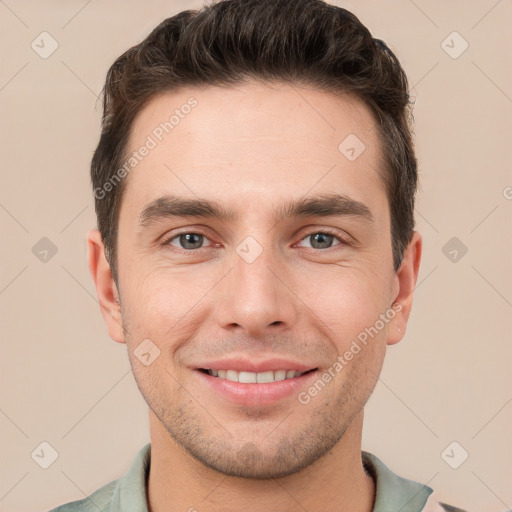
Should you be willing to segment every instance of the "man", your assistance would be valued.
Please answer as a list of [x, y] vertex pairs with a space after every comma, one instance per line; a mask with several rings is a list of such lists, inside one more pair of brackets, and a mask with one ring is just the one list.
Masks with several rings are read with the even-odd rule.
[[417, 166], [411, 134], [407, 78], [394, 54], [348, 11], [316, 0], [225, 0], [164, 20], [145, 40], [119, 57], [108, 72], [104, 93], [103, 133], [90, 166], [99, 228], [88, 233], [89, 265], [110, 337], [126, 346], [137, 384], [149, 407], [151, 443], [141, 449], [128, 473], [80, 501], [57, 507], [56, 511], [166, 512], [177, 511], [274, 511], [401, 512], [460, 510], [440, 503], [430, 487], [396, 476], [376, 456], [360, 450], [364, 407], [377, 382], [387, 347], [404, 338], [420, 264], [422, 239], [414, 227], [414, 202], [417, 186]]

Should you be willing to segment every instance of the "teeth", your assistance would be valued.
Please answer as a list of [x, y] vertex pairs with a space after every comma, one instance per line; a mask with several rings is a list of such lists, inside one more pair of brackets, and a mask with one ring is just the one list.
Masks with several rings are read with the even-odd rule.
[[259, 372], [260, 373], [241, 371], [239, 372], [235, 370], [215, 370], [209, 369], [208, 372], [211, 375], [234, 382], [247, 383], [269, 383], [294, 378], [300, 376], [306, 372], [300, 372], [293, 370], [282, 370]]
[[251, 372], [247, 372], [243, 371], [239, 372], [232, 370], [227, 372], [227, 379], [235, 382], [248, 383], [256, 383], [258, 374]]
[[274, 372], [274, 380], [277, 381], [285, 380], [286, 378], [287, 371], [285, 370], [279, 370]]
[[262, 372], [255, 374], [257, 383], [266, 383], [273, 382], [275, 381], [274, 372], [272, 371], [265, 371], [267, 372]]
[[239, 380], [239, 375], [237, 371], [233, 370], [227, 370], [226, 373], [226, 379], [231, 381], [238, 382]]

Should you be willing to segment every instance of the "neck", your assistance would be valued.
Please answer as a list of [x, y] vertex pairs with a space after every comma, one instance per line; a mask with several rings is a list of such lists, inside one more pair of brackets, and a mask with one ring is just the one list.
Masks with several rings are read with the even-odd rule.
[[150, 409], [151, 463], [148, 484], [148, 504], [150, 512], [163, 512], [186, 511], [212, 512], [220, 510], [231, 512], [242, 510], [246, 512], [293, 512], [299, 509], [304, 509], [310, 512], [324, 511], [349, 512], [372, 512], [376, 489], [373, 480], [364, 470], [361, 457], [361, 441], [363, 410], [357, 415], [340, 440], [332, 450], [303, 470], [285, 477], [272, 479], [251, 479], [227, 476], [205, 466], [190, 455], [172, 439], [154, 413]]

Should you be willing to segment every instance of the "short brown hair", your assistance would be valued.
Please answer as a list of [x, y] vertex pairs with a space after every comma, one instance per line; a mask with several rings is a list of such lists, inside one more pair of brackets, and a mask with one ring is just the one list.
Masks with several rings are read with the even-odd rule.
[[117, 284], [117, 260], [116, 251], [119, 215], [125, 180], [110, 189], [108, 194], [97, 194], [123, 165], [131, 126], [135, 117], [153, 97], [159, 93], [188, 86], [220, 86], [241, 83], [248, 79], [272, 80], [313, 87], [326, 92], [351, 92], [368, 105], [376, 116], [385, 162], [381, 175], [384, 182], [390, 208], [393, 263], [395, 272], [400, 267], [404, 251], [411, 239], [414, 226], [414, 204], [417, 185], [417, 165], [412, 138], [412, 111], [406, 76], [396, 56], [383, 41], [374, 38], [354, 14], [342, 8], [317, 0], [222, 0], [195, 10], [186, 10], [164, 20], [139, 44], [132, 47], [119, 57], [109, 69], [103, 91], [103, 106], [102, 133], [91, 163], [91, 174], [98, 225], [112, 272]]

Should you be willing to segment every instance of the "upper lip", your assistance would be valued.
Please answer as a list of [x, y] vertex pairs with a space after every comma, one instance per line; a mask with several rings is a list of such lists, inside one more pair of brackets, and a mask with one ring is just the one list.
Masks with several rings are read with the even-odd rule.
[[196, 369], [231, 370], [252, 372], [257, 373], [274, 370], [293, 370], [301, 372], [305, 372], [317, 368], [313, 365], [309, 365], [283, 358], [270, 358], [257, 360], [238, 357], [227, 358], [212, 360], [205, 362], [197, 366]]

